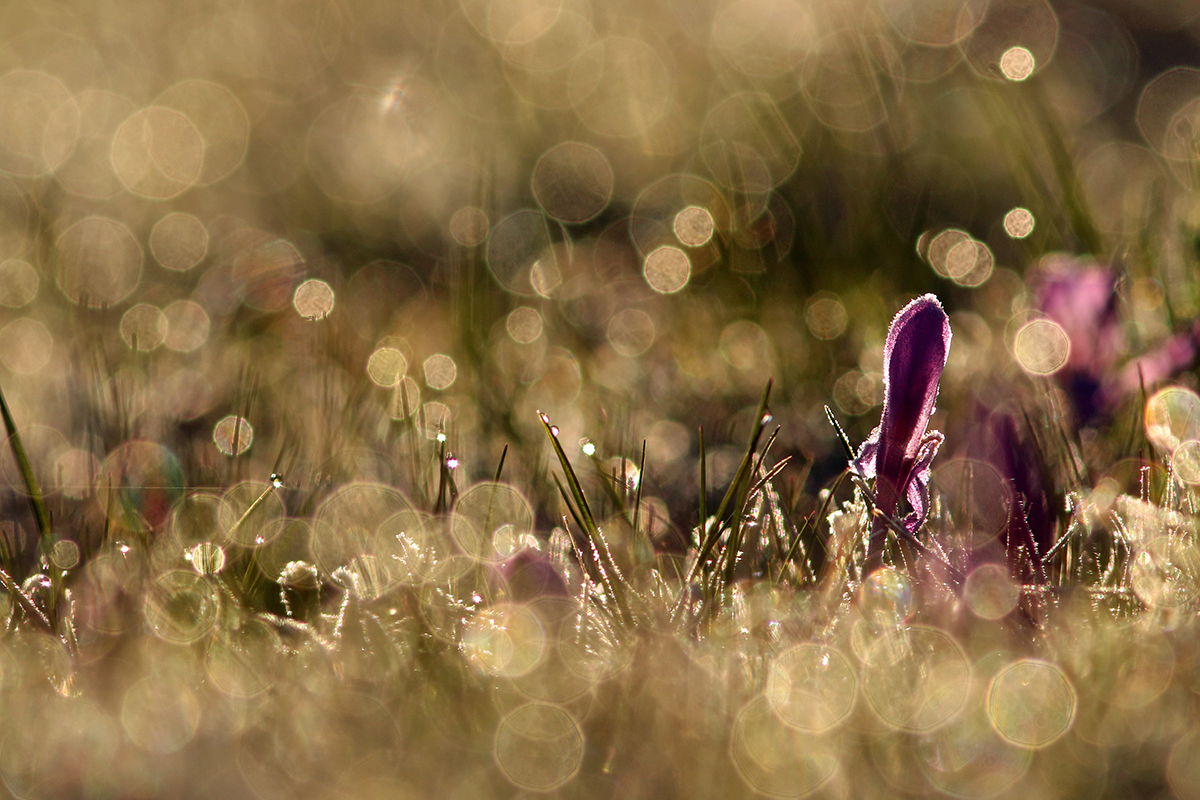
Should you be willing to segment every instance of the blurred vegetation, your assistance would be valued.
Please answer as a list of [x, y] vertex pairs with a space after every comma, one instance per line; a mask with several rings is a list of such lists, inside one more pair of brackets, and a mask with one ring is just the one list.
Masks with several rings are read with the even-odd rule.
[[[1200, 796], [1199, 599], [1200, 400], [1193, 368], [1200, 345], [1200, 15], [1188, 0], [1051, 3], [1046, 0], [411, 0], [11, 2], [0, 5], [0, 403], [10, 444], [0, 458], [0, 786], [13, 797], [488, 797]], [[892, 541], [880, 571], [865, 570], [873, 491], [846, 460], [879, 421], [888, 320], [914, 296], [931, 292], [946, 306], [954, 336], [932, 425], [947, 436], [933, 465], [932, 513], [915, 542]]]

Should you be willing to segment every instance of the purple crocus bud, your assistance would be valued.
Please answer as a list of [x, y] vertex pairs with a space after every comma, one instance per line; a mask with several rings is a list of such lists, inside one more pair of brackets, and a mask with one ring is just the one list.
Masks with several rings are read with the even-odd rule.
[[[914, 535], [928, 515], [928, 486], [931, 463], [943, 439], [939, 432], [926, 430], [937, 399], [939, 381], [946, 361], [951, 339], [949, 320], [936, 296], [927, 294], [910, 302], [892, 321], [884, 348], [884, 395], [881, 422], [863, 443], [851, 465], [853, 470], [865, 479], [874, 478], [876, 511], [889, 517], [895, 516], [902, 497], [906, 499], [912, 510], [901, 523], [909, 535]], [[868, 564], [876, 563], [881, 555], [887, 528], [886, 520], [875, 518], [868, 547]]]

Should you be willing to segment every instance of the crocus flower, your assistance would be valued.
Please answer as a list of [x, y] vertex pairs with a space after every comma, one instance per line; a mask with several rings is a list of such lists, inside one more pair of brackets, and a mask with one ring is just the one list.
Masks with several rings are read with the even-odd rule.
[[1092, 264], [1085, 265], [1068, 256], [1051, 256], [1044, 259], [1035, 277], [1035, 302], [1040, 311], [1061, 326], [1070, 341], [1069, 359], [1057, 375], [1072, 398], [1082, 421], [1086, 423], [1097, 417], [1107, 403], [1104, 385], [1125, 346], [1117, 311], [1116, 274], [1109, 267]]
[[1126, 396], [1137, 391], [1143, 383], [1148, 386], [1169, 378], [1191, 365], [1196, 357], [1200, 326], [1171, 336], [1154, 349], [1133, 360], [1121, 363], [1128, 349], [1119, 314], [1116, 271], [1106, 266], [1079, 261], [1069, 256], [1058, 254], [1044, 258], [1033, 278], [1035, 303], [1039, 310], [1062, 327], [1071, 343], [1068, 359], [1056, 376], [1072, 400], [1081, 424], [1088, 425], [1103, 417]]
[[[943, 439], [941, 432], [926, 430], [935, 405], [940, 377], [946, 362], [951, 339], [949, 320], [936, 296], [927, 294], [912, 301], [896, 315], [891, 324], [884, 348], [884, 395], [881, 422], [863, 443], [850, 466], [862, 479], [874, 479], [875, 509], [887, 517], [895, 517], [901, 498], [905, 498], [912, 510], [902, 521], [903, 528], [911, 536], [915, 534], [928, 515], [928, 487], [931, 463]], [[873, 524], [868, 547], [868, 564], [876, 563], [881, 556], [887, 528], [886, 519], [877, 517]]]

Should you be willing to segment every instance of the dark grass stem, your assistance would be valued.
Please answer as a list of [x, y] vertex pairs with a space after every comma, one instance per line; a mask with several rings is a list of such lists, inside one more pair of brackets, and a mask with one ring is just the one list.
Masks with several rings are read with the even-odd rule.
[[[51, 581], [50, 605], [47, 626], [51, 631], [56, 631], [56, 605], [62, 589], [62, 576], [51, 560], [53, 540], [51, 521], [42, 493], [3, 391], [0, 389], [0, 411], [13, 455], [22, 477], [39, 534], [39, 545], [47, 566]], [[12, 563], [4, 563], [7, 581], [2, 579], [5, 587], [18, 603], [29, 603], [7, 574], [12, 568]], [[34, 619], [26, 608], [26, 615]]]

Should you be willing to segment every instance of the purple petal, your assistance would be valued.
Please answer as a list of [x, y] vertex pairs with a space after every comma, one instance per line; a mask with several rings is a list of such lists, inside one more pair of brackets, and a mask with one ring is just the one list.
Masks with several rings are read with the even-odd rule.
[[860, 477], [866, 480], [872, 480], [875, 476], [876, 460], [878, 451], [880, 427], [876, 426], [867, 438], [861, 444], [856, 456], [851, 462], [851, 469]]
[[876, 498], [880, 510], [889, 515], [894, 513], [901, 495], [905, 494], [910, 475], [919, 457], [929, 420], [934, 410], [940, 377], [946, 361], [951, 338], [949, 320], [937, 298], [930, 293], [911, 302], [895, 316], [887, 337], [884, 353], [884, 400], [875, 468], [876, 476]]
[[911, 473], [911, 477], [906, 488], [906, 497], [913, 510], [903, 521], [904, 528], [911, 534], [915, 535], [928, 516], [929, 506], [929, 492], [928, 487], [931, 475], [931, 463], [945, 437], [939, 431], [930, 431], [923, 442], [919, 457]]

